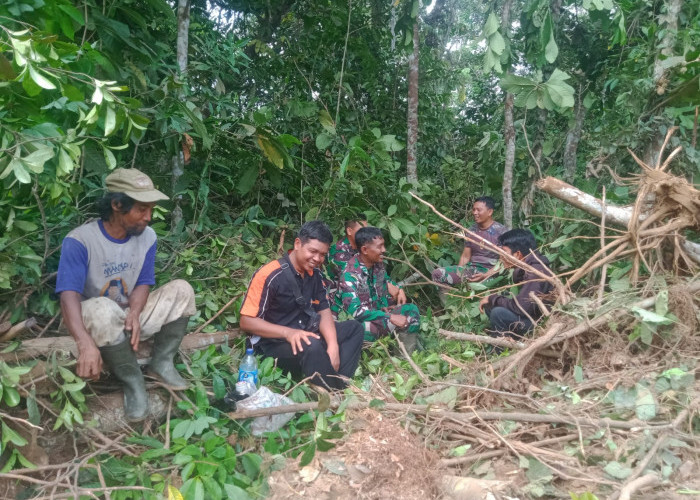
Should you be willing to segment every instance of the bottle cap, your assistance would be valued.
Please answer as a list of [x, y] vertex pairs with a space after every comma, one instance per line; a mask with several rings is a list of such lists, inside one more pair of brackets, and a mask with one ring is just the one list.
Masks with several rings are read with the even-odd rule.
[[252, 354], [254, 353], [254, 349], [252, 348], [247, 348], [246, 350], [246, 354]]

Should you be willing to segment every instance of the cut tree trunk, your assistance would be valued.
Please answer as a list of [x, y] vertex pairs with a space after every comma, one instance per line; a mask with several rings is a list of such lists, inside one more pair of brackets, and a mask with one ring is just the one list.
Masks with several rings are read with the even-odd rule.
[[[68, 336], [61, 337], [48, 337], [26, 340], [16, 351], [0, 354], [0, 361], [15, 362], [38, 357], [45, 357], [56, 351], [70, 352], [76, 358], [78, 353], [76, 344], [72, 337]], [[229, 344], [235, 338], [241, 334], [241, 330], [235, 329], [228, 331], [209, 334], [203, 333], [192, 333], [185, 336], [180, 346], [180, 351], [184, 353], [192, 352], [206, 347], [213, 344]], [[140, 342], [137, 356], [142, 363], [146, 363], [150, 357], [151, 349], [151, 341]]]
[[[537, 187], [541, 190], [571, 205], [599, 218], [602, 216], [603, 206], [602, 201], [578, 189], [573, 186], [553, 177], [547, 177], [537, 182]], [[606, 224], [611, 224], [625, 228], [629, 228], [633, 213], [633, 207], [629, 206], [622, 207], [605, 203]], [[700, 265], [700, 244], [684, 240], [679, 243], [683, 248], [691, 259]], [[645, 220], [645, 214], [640, 214], [640, 220]]]

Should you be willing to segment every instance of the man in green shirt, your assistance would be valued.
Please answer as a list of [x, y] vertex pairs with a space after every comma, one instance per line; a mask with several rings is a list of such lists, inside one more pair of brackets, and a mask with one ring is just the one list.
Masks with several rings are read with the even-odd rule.
[[[420, 315], [417, 306], [406, 303], [405, 293], [388, 276], [383, 261], [385, 250], [384, 239], [380, 229], [373, 227], [365, 227], [357, 231], [355, 237], [358, 253], [349, 260], [339, 281], [339, 287], [335, 297], [334, 311], [344, 310], [362, 324], [365, 332], [364, 336], [366, 341], [373, 341], [398, 330], [399, 337], [410, 353], [417, 346], [417, 335], [420, 329]], [[390, 283], [392, 290], [396, 290], [395, 295], [390, 292]]]

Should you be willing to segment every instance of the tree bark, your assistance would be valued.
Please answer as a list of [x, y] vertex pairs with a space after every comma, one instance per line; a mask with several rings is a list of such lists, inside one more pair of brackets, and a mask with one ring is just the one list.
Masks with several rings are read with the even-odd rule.
[[584, 121], [586, 113], [586, 109], [583, 105], [583, 95], [579, 92], [578, 106], [575, 113], [574, 124], [569, 130], [567, 134], [563, 158], [564, 170], [564, 175], [563, 177], [566, 182], [571, 182], [574, 180], [577, 168], [577, 150], [580, 140]]
[[[177, 51], [177, 61], [180, 77], [184, 77], [187, 70], [188, 60], [189, 31], [190, 17], [190, 0], [178, 0], [177, 17], [178, 22], [176, 47]], [[173, 192], [177, 189], [178, 182], [184, 173], [185, 160], [184, 159], [184, 154], [181, 150], [176, 152], [172, 159], [171, 179]], [[183, 218], [182, 209], [180, 205], [181, 197], [175, 194], [173, 201], [174, 205], [171, 216], [171, 231], [175, 229]]]
[[[514, 111], [514, 96], [510, 93], [506, 93], [504, 104], [504, 128], [505, 158], [503, 182], [502, 189], [504, 220], [504, 225], [511, 230], [513, 223], [513, 200], [512, 195], [513, 173], [513, 169], [515, 161], [515, 132], [513, 115]], [[505, 0], [502, 8], [501, 17], [501, 30], [503, 38], [509, 38], [510, 28], [510, 13], [512, 5], [512, 0]], [[506, 71], [507, 75], [511, 71]]]
[[665, 93], [666, 85], [663, 81], [666, 71], [663, 66], [663, 60], [673, 55], [673, 50], [676, 42], [679, 18], [682, 7], [682, 0], [668, 0], [665, 2], [666, 14], [659, 16], [659, 23], [662, 27], [664, 34], [657, 47], [658, 51], [655, 58], [653, 73], [653, 80], [657, 94], [661, 95]]
[[407, 181], [414, 183], [418, 183], [417, 168], [418, 117], [418, 100], [419, 56], [419, 19], [417, 15], [413, 27], [413, 51], [409, 58], [408, 85], [407, 136]]
[[504, 109], [504, 129], [505, 151], [505, 159], [502, 190], [504, 218], [504, 225], [510, 230], [513, 226], [513, 200], [512, 195], [513, 173], [513, 169], [515, 161], [515, 132], [513, 115], [514, 109], [514, 96], [510, 93], [506, 94]]

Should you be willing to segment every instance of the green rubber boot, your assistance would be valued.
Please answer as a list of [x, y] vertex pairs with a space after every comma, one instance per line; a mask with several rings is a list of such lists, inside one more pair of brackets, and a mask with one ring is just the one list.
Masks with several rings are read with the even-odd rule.
[[113, 375], [122, 382], [124, 394], [124, 408], [126, 419], [130, 422], [138, 422], [143, 420], [149, 415], [149, 401], [145, 386], [144, 377], [138, 365], [135, 354], [128, 339], [119, 344], [99, 347], [103, 360]]
[[152, 375], [174, 390], [186, 390], [189, 386], [188, 382], [180, 376], [173, 363], [174, 356], [178, 351], [182, 340], [186, 332], [186, 328], [188, 323], [188, 317], [182, 317], [174, 321], [165, 325], [161, 329], [154, 337], [152, 356], [148, 369], [148, 373]]

